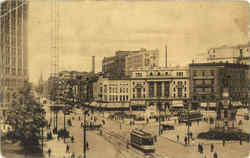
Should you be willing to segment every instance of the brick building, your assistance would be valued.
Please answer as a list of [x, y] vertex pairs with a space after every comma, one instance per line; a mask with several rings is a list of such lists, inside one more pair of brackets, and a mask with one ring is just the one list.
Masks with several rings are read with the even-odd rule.
[[223, 83], [223, 79], [229, 75], [229, 91], [230, 99], [233, 101], [243, 102], [247, 97], [248, 92], [247, 83], [247, 79], [246, 70], [248, 69], [248, 65], [229, 63], [199, 63], [195, 64], [189, 64], [190, 70], [190, 96], [193, 103], [201, 104], [204, 103], [211, 104], [215, 106], [217, 101], [222, 99], [222, 91], [224, 86]]
[[109, 57], [105, 57], [102, 62], [102, 71], [106, 76], [111, 77], [121, 78], [122, 77], [126, 77], [130, 75], [130, 71], [136, 68], [143, 67], [148, 66], [146, 67], [158, 66], [159, 64], [159, 50], [153, 50], [139, 49], [141, 50], [133, 51], [117, 51], [115, 55], [116, 56]]

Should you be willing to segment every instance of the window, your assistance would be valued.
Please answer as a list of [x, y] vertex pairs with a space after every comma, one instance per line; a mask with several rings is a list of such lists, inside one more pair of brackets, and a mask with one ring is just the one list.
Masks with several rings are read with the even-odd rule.
[[161, 75], [159, 71], [157, 74], [159, 77]]
[[197, 71], [194, 70], [193, 72], [193, 76], [197, 76]]
[[214, 76], [214, 70], [211, 70], [210, 74], [211, 72], [211, 76]]
[[150, 76], [153, 76], [153, 74], [154, 73], [150, 72]]
[[168, 72], [165, 72], [165, 75], [168, 76]]
[[205, 72], [203, 70], [202, 72], [202, 76], [205, 76]]
[[140, 98], [142, 97], [141, 88], [137, 88], [136, 91], [137, 89], [137, 97]]
[[157, 85], [157, 96], [160, 97], [162, 96], [162, 82], [158, 82]]
[[164, 85], [164, 92], [166, 93], [164, 93], [166, 97], [169, 97], [170, 91], [170, 86], [169, 82], [165, 82]]
[[149, 97], [153, 97], [154, 95], [154, 83], [150, 82], [149, 85]]

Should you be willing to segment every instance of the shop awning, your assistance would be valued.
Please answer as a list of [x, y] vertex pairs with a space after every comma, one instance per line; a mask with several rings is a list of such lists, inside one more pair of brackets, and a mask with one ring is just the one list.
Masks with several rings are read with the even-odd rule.
[[234, 106], [242, 106], [242, 103], [239, 101], [234, 101], [230, 103]]
[[183, 101], [173, 101], [171, 107], [184, 107]]
[[216, 102], [203, 102], [199, 105], [202, 107], [216, 107]]

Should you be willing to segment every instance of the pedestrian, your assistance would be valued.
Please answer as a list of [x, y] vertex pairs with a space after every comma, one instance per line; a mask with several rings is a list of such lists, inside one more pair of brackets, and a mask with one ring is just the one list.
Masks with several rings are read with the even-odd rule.
[[240, 145], [242, 145], [242, 140], [240, 136], [239, 140], [240, 138]]
[[48, 152], [48, 154], [49, 158], [50, 158], [51, 154], [51, 149], [49, 147]]
[[193, 139], [192, 135], [193, 136], [192, 132], [191, 131], [190, 134], [191, 139]]
[[201, 146], [199, 142], [198, 147], [198, 152], [201, 153]]
[[214, 145], [212, 144], [210, 145], [211, 149], [211, 152], [215, 151], [214, 150]]
[[201, 155], [203, 152], [203, 145], [201, 144], [200, 146], [201, 150]]
[[89, 150], [89, 145], [87, 141], [86, 146], [87, 150]]
[[71, 156], [71, 158], [75, 158], [75, 153], [73, 152]]
[[80, 122], [81, 118], [79, 115], [79, 120]]
[[177, 135], [177, 144], [179, 141], [179, 135]]
[[68, 144], [67, 143], [66, 149], [66, 153], [69, 153], [70, 148]]
[[187, 145], [187, 137], [186, 135], [184, 139], [185, 145]]
[[127, 149], [129, 149], [129, 142], [127, 142]]
[[213, 157], [214, 158], [218, 158], [218, 156], [217, 152], [214, 152]]

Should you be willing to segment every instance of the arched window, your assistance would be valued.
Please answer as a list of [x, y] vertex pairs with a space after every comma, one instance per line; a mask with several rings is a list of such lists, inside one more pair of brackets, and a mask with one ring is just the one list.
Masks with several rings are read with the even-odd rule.
[[150, 72], [150, 76], [153, 76], [153, 74], [154, 73]]

